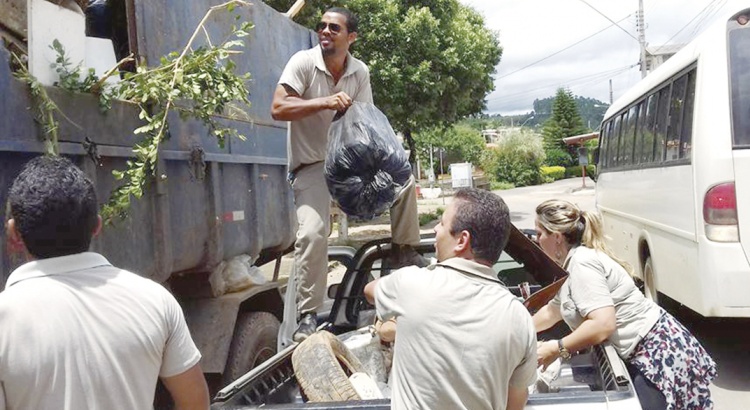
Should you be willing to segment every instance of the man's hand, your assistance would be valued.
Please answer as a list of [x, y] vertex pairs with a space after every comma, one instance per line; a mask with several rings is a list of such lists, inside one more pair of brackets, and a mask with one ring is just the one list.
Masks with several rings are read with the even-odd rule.
[[544, 367], [542, 370], [546, 370], [547, 367], [559, 357], [559, 350], [556, 340], [551, 340], [553, 341], [538, 342], [537, 346], [537, 355], [538, 357], [537, 364]]
[[349, 95], [342, 91], [335, 94], [329, 97], [325, 97], [326, 107], [331, 110], [339, 111], [343, 111], [352, 105], [353, 101]]

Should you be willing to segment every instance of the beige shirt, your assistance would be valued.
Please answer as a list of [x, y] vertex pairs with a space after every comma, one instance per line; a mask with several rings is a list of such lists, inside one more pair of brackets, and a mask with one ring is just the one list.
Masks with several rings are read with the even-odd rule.
[[[330, 96], [342, 91], [351, 97], [354, 101], [373, 103], [370, 81], [369, 70], [364, 63], [348, 54], [345, 73], [335, 85], [333, 77], [326, 67], [320, 46], [306, 50], [300, 51], [293, 55], [287, 64], [279, 80], [279, 84], [291, 86], [303, 99], [309, 99]], [[293, 171], [300, 165], [313, 163], [325, 160], [327, 150], [328, 132], [333, 118], [335, 114], [335, 110], [323, 110], [299, 120], [289, 122], [288, 142], [289, 170]]]
[[150, 280], [114, 267], [101, 255], [89, 252], [29, 262], [15, 270], [8, 279], [5, 290], [0, 295], [0, 396], [0, 409], [26, 409], [30, 410], [129, 409], [139, 410], [152, 408], [157, 378], [178, 375], [193, 367], [202, 358], [191, 338], [180, 307], [172, 295], [160, 285]]
[[616, 329], [609, 339], [622, 358], [628, 358], [638, 343], [652, 328], [660, 316], [662, 309], [644, 297], [624, 268], [606, 254], [584, 246], [572, 248], [567, 257], [566, 264], [569, 277], [550, 304], [561, 309], [562, 318], [572, 329], [576, 329], [593, 310], [614, 305], [616, 318]]
[[509, 387], [526, 388], [536, 380], [536, 335], [531, 317], [527, 310], [497, 279], [495, 272], [489, 267], [461, 258], [452, 258], [439, 264], [425, 268], [409, 267], [401, 269], [381, 279], [378, 283], [375, 296], [377, 312], [381, 319], [398, 318], [391, 381], [393, 409], [465, 409], [474, 410], [506, 408]]

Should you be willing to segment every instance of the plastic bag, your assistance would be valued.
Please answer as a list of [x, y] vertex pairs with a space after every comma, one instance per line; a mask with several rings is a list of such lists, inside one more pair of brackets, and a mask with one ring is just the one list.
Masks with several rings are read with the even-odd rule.
[[368, 220], [388, 210], [411, 177], [411, 168], [405, 151], [396, 136], [386, 116], [372, 104], [356, 102], [342, 115], [337, 115], [330, 128], [327, 155], [325, 165], [325, 176], [330, 194], [342, 211], [351, 217]]
[[248, 255], [239, 255], [227, 261], [223, 261], [217, 266], [209, 277], [209, 282], [212, 289], [212, 296], [217, 297], [229, 293], [240, 291], [255, 285], [260, 285], [265, 284], [267, 280], [260, 269], [252, 264], [255, 259]]

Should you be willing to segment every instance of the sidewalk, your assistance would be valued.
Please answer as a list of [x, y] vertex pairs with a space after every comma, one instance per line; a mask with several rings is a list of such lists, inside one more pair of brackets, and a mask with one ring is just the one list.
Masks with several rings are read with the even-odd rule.
[[[595, 210], [595, 182], [587, 178], [585, 189], [581, 178], [570, 178], [547, 184], [503, 190], [492, 192], [502, 197], [510, 209], [512, 222], [522, 228], [534, 228], [535, 209], [538, 204], [549, 199], [560, 199], [567, 200], [576, 204], [583, 210]], [[351, 223], [348, 230], [349, 240], [359, 243], [390, 236], [390, 220], [388, 215], [384, 215], [365, 224]], [[439, 208], [445, 209], [452, 200], [452, 196], [433, 199], [418, 199], [418, 214], [433, 213]], [[431, 233], [437, 222], [436, 220], [422, 226], [420, 230], [422, 234]], [[329, 244], [343, 244], [338, 239], [338, 231], [335, 226], [329, 240]]]

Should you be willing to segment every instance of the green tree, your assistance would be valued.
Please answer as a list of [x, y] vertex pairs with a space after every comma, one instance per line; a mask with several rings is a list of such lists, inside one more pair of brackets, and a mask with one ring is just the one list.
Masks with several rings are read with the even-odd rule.
[[[588, 129], [593, 130], [598, 128], [609, 105], [609, 104], [593, 98], [579, 96], [575, 96], [574, 99], [583, 123]], [[543, 123], [552, 116], [552, 112], [553, 104], [556, 97], [552, 96], [544, 99], [536, 99], [533, 104], [535, 115], [535, 119], [529, 123], [537, 121]]]
[[[415, 135], [416, 147], [422, 160], [422, 164], [426, 167], [430, 166], [427, 161], [430, 156], [430, 150], [433, 150], [433, 156], [440, 156], [439, 150], [442, 150], [442, 159], [446, 169], [448, 164], [452, 163], [469, 162], [475, 164], [479, 164], [485, 149], [485, 141], [480, 132], [467, 125], [460, 123], [448, 128], [434, 128], [422, 131]], [[440, 161], [438, 157], [433, 162], [435, 175], [439, 173]]]
[[561, 88], [557, 90], [555, 99], [552, 106], [552, 116], [545, 123], [542, 132], [545, 150], [562, 149], [569, 151], [568, 147], [564, 143], [561, 139], [583, 133], [587, 130], [584, 126], [572, 93], [568, 90]]
[[511, 183], [515, 186], [525, 186], [538, 184], [543, 182], [541, 167], [545, 160], [545, 154], [540, 136], [524, 129], [504, 137], [498, 144], [496, 148], [486, 150], [483, 154], [481, 163], [483, 171], [494, 181]]
[[[416, 145], [414, 134], [435, 127], [447, 127], [463, 117], [481, 112], [485, 106], [484, 97], [495, 88], [492, 77], [502, 52], [497, 33], [485, 27], [483, 17], [473, 9], [454, 0], [350, 0], [344, 5], [360, 17], [358, 40], [352, 50], [353, 54], [367, 63], [370, 69], [375, 104], [387, 115], [394, 129], [402, 132], [412, 153], [411, 162], [415, 163]], [[313, 1], [306, 13], [317, 16], [329, 6], [342, 5], [343, 1], [332, 1], [323, 8], [321, 3]], [[267, 2], [278, 10], [286, 11], [295, 0], [272, 0]], [[298, 21], [312, 28], [317, 20], [302, 16]]]

